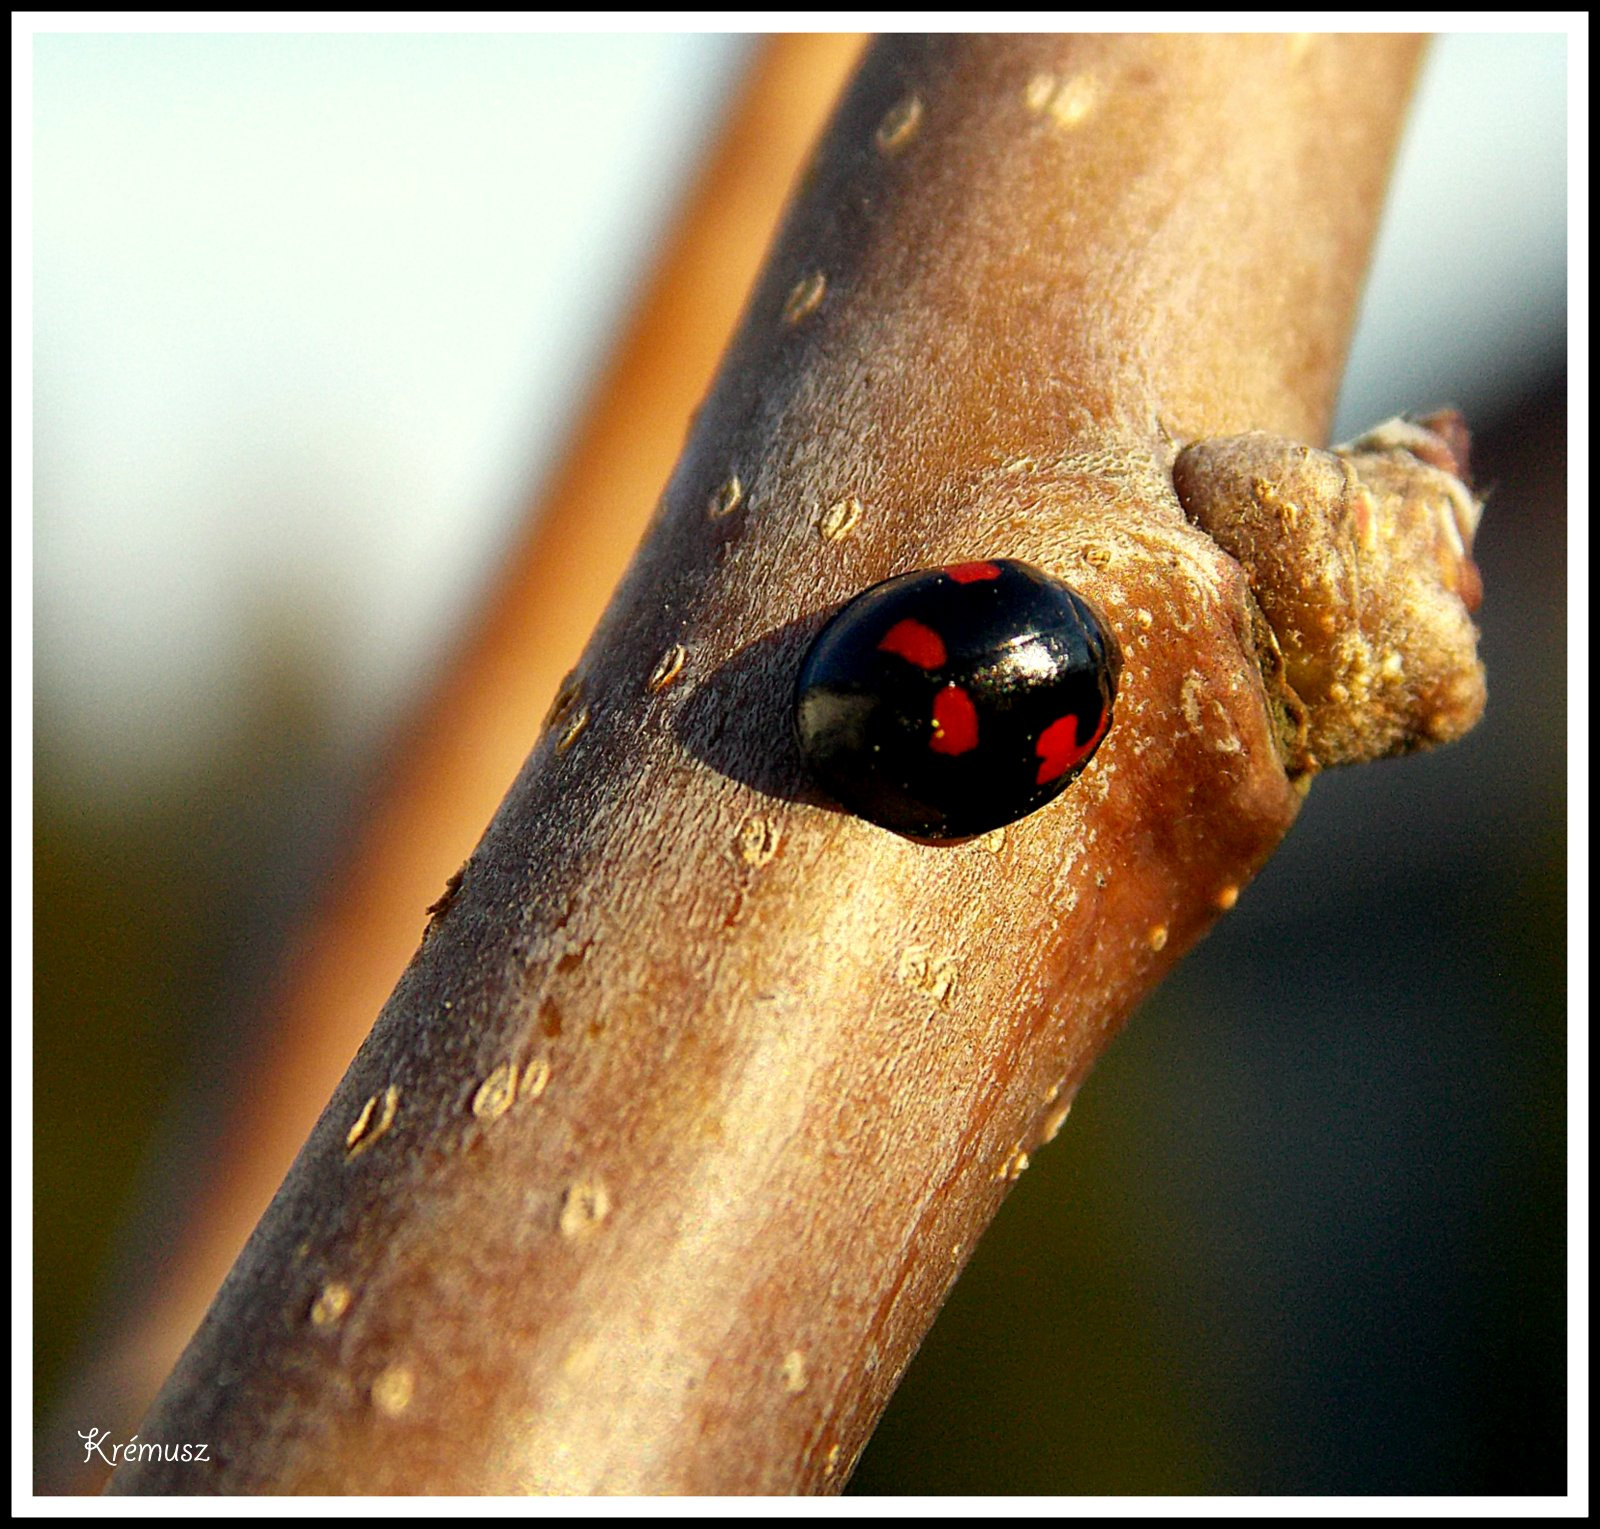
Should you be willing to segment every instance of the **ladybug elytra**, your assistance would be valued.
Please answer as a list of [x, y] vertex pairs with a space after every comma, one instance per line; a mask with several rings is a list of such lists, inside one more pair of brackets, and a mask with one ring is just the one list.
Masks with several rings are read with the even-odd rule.
[[803, 660], [796, 691], [795, 726], [802, 759], [817, 781], [853, 814], [911, 837], [938, 840], [970, 837], [1010, 823], [1055, 799], [1087, 765], [1110, 725], [1122, 660], [1118, 645], [1101, 613], [1067, 584], [1019, 560], [998, 559], [909, 573], [875, 585], [845, 605], [825, 626]]

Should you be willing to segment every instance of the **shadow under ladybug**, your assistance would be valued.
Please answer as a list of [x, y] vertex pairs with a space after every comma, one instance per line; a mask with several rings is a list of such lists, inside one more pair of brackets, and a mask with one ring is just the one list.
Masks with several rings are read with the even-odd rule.
[[[1109, 728], [1122, 658], [1104, 615], [1064, 582], [1025, 563], [1000, 559], [917, 571], [876, 584], [835, 611], [818, 632], [818, 617], [791, 624], [739, 653], [712, 676], [683, 718], [685, 746], [722, 772], [784, 800], [841, 804], [851, 814], [908, 838], [931, 844], [969, 839], [1025, 816], [1057, 797], [1085, 767]], [[798, 645], [816, 632], [802, 656]]]

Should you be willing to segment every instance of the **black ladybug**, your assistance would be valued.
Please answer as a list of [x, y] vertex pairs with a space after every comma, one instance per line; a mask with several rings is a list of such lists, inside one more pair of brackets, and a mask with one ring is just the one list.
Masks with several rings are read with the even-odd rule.
[[909, 573], [874, 586], [845, 605], [822, 630], [803, 661], [796, 691], [795, 726], [801, 755], [809, 771], [845, 808], [870, 821], [912, 837], [942, 841], [980, 834], [1016, 820], [1056, 798], [1087, 764], [1109, 729], [1122, 659], [1104, 616], [1067, 584], [1019, 560], [995, 559]]

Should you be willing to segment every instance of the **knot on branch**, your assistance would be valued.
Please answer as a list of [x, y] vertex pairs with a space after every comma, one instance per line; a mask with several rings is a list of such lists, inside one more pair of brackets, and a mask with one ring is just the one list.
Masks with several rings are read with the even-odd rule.
[[1468, 437], [1459, 414], [1444, 410], [1428, 417], [1392, 419], [1347, 444], [1324, 451], [1260, 432], [1200, 441], [1183, 448], [1174, 464], [1174, 486], [1187, 515], [1242, 565], [1270, 633], [1263, 667], [1288, 716], [1286, 764], [1293, 774], [1404, 753], [1457, 739], [1478, 722], [1487, 693], [1473, 619], [1483, 588], [1470, 551], [1483, 506], [1466, 481]]

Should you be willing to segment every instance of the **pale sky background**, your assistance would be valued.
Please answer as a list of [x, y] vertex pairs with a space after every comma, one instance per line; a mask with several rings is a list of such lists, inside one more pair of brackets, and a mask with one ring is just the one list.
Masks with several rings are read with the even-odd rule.
[[[135, 793], [179, 750], [201, 750], [226, 731], [264, 627], [302, 620], [329, 656], [328, 692], [350, 748], [367, 747], [416, 689], [570, 428], [743, 66], [749, 42], [732, 36], [217, 35], [45, 35], [34, 38], [35, 688], [42, 722], [72, 749], [82, 786]], [[1404, 409], [1453, 401], [1480, 418], [1552, 365], [1566, 345], [1567, 38], [1458, 35], [1437, 42], [1415, 107], [1350, 366], [1336, 438]]]

